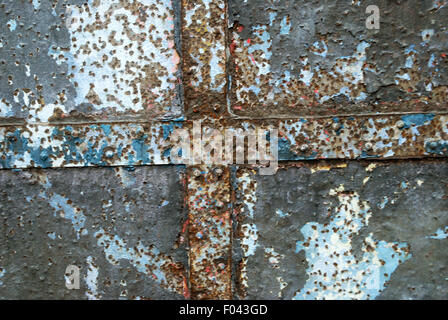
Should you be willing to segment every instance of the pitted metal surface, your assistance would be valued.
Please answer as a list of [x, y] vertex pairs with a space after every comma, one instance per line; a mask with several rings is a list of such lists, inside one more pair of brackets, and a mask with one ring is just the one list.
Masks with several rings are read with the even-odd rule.
[[187, 201], [189, 209], [188, 226], [190, 250], [190, 278], [192, 299], [231, 299], [231, 238], [232, 230], [231, 215], [232, 209], [230, 201], [230, 182], [228, 169], [216, 168], [203, 166], [189, 168], [190, 172], [189, 176]]
[[[361, 1], [211, 0], [0, 0], [0, 298], [65, 299], [442, 299], [448, 298], [446, 242], [448, 238], [447, 185], [448, 126], [447, 87], [447, 1], [375, 1], [380, 13], [380, 29], [367, 29], [367, 4]], [[268, 165], [248, 156], [264, 152], [255, 137], [264, 137], [266, 150], [278, 150], [279, 171], [268, 177], [260, 174]], [[230, 151], [233, 162], [215, 156], [221, 152], [212, 137], [226, 138], [229, 131], [238, 147]], [[68, 289], [67, 266], [80, 267], [80, 290]], [[189, 138], [190, 152], [179, 148], [179, 129]], [[187, 153], [192, 159], [177, 161]]]
[[[188, 297], [187, 275], [188, 261], [186, 234], [182, 227], [186, 219], [182, 182], [185, 172], [182, 167], [167, 167], [108, 168], [60, 169], [40, 169], [9, 171], [2, 171], [0, 177], [2, 188], [0, 195], [1, 238], [0, 255], [1, 267], [4, 271], [0, 293], [1, 299], [88, 299], [140, 299], [177, 299]], [[68, 290], [65, 285], [64, 275], [68, 265], [77, 265], [81, 270], [81, 290]]]
[[30, 122], [73, 121], [121, 120], [159, 118], [159, 119], [182, 117], [180, 78], [180, 5], [174, 1], [157, 0], [107, 1], [103, 0], [75, 1], [15, 1], [1, 0], [0, 25], [1, 35], [0, 50], [1, 72], [0, 81], [1, 121], [17, 118]]
[[[429, 114], [411, 114], [413, 115], [341, 117], [310, 119], [255, 121], [236, 121], [230, 120], [201, 122], [201, 135], [206, 143], [207, 130], [213, 129], [225, 136], [226, 130], [246, 133], [251, 130], [268, 134], [270, 128], [279, 128], [278, 160], [352, 159], [387, 159], [429, 157], [440, 157], [448, 155], [448, 116]], [[155, 165], [175, 163], [171, 157], [171, 152], [175, 146], [175, 140], [172, 136], [176, 129], [186, 129], [192, 136], [194, 121], [181, 122], [154, 122], [146, 124], [130, 123], [112, 124], [32, 125], [0, 127], [0, 143], [1, 149], [0, 168], [61, 167]], [[217, 165], [224, 164], [223, 159], [213, 163]], [[247, 164], [247, 151], [244, 159]]]
[[[366, 4], [360, 1], [292, 1], [288, 0], [270, 1], [237, 1], [229, 0], [229, 22], [231, 30], [231, 88], [229, 92], [231, 104], [229, 110], [234, 116], [257, 117], [285, 117], [340, 114], [386, 113], [395, 112], [447, 111], [447, 43], [448, 31], [445, 24], [448, 14], [448, 8], [445, 2], [428, 0], [422, 1], [418, 0], [401, 2], [379, 1]], [[377, 5], [380, 11], [380, 30], [370, 30], [365, 27], [368, 16], [365, 11], [368, 4]], [[413, 103], [418, 101], [424, 102], [419, 106]]]
[[170, 163], [169, 157], [170, 151], [167, 139], [172, 131], [176, 128], [182, 127], [182, 123], [171, 122], [150, 124], [129, 123], [121, 124], [89, 124], [57, 125], [33, 125], [0, 127], [2, 152], [0, 168], [57, 167], [77, 167], [123, 165], [127, 166]]
[[227, 71], [226, 67], [227, 61], [227, 35], [226, 24], [227, 10], [226, 1], [222, 0], [213, 1], [207, 0], [182, 0], [183, 6], [183, 23], [182, 28], [184, 57], [184, 73], [186, 112], [189, 118], [216, 118], [226, 111], [226, 99]]
[[445, 243], [446, 239], [448, 188], [437, 178], [448, 174], [446, 161], [402, 161], [396, 162], [326, 162], [286, 164], [274, 177], [260, 177], [254, 169], [241, 167], [235, 172], [236, 219], [236, 234], [234, 240], [234, 262], [238, 271], [235, 277], [238, 298], [263, 299], [441, 299], [447, 298], [446, 276], [447, 272]]

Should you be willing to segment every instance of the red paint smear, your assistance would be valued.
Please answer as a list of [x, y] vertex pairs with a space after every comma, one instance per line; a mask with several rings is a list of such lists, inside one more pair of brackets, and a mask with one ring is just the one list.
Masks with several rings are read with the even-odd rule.
[[187, 228], [189, 223], [189, 219], [188, 219], [184, 222], [183, 226], [182, 233], [186, 233], [185, 232]]
[[185, 276], [183, 276], [183, 294], [186, 299], [190, 299], [190, 294], [188, 286], [188, 284], [187, 280]]
[[230, 45], [230, 53], [233, 55], [234, 52], [237, 45], [237, 44], [235, 40], [234, 39]]
[[253, 63], [256, 64], [256, 62], [252, 54], [249, 55]]
[[240, 106], [234, 106], [233, 108], [235, 109], [242, 110], [242, 107]]

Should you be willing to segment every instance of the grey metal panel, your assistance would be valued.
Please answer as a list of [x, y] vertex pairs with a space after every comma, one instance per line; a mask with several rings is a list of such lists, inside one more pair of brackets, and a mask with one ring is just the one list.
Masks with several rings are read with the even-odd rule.
[[239, 298], [260, 299], [419, 299], [445, 299], [448, 295], [446, 242], [448, 238], [448, 191], [445, 179], [448, 173], [447, 161], [423, 161], [376, 162], [326, 162], [307, 163], [301, 162], [284, 166], [275, 176], [258, 176], [255, 170], [248, 168], [239, 168], [235, 173], [235, 186], [237, 214], [236, 234], [234, 242], [235, 281]]
[[[181, 299], [188, 296], [187, 268], [188, 264], [184, 224], [187, 217], [184, 208], [183, 167], [147, 167], [127, 168], [39, 169], [16, 171], [0, 170], [0, 201], [1, 233], [0, 260], [1, 276], [0, 296], [4, 299], [79, 299], [94, 298], [113, 299], [124, 298]], [[68, 265], [75, 265], [81, 268], [81, 290], [67, 290], [64, 276]]]
[[153, 119], [176, 119], [182, 117], [180, 74], [180, 3], [176, 1], [153, 0], [149, 1], [107, 1], [103, 0], [35, 1], [1, 0], [0, 9], [0, 122], [23, 121], [32, 122], [65, 121], [107, 121], [128, 120], [139, 121]]
[[[437, 111], [447, 112], [447, 30], [445, 22], [448, 17], [448, 8], [445, 3], [429, 0], [410, 0], [402, 2], [395, 2], [384, 0], [371, 2], [338, 0], [300, 1], [283, 0], [275, 1], [256, 0], [252, 1], [239, 1], [229, 0], [229, 24], [231, 28], [231, 67], [230, 111], [234, 116], [257, 117], [286, 117], [318, 115]], [[369, 5], [378, 5], [380, 26], [378, 30], [367, 29], [366, 22], [371, 14], [365, 11]]]
[[[366, 29], [366, 4], [359, 1], [318, 1], [101, 0], [33, 1], [0, 0], [0, 169], [0, 203], [0, 298], [207, 299], [248, 298], [293, 299], [447, 298], [447, 214], [446, 161], [409, 159], [446, 157], [448, 149], [447, 104], [447, 3], [411, 0], [403, 2], [377, 1], [381, 16], [381, 30]], [[275, 176], [257, 177], [257, 166], [237, 168], [214, 166], [171, 167], [172, 135], [175, 129], [192, 130], [194, 119], [202, 119], [202, 133], [212, 130], [238, 132], [278, 130], [279, 161], [288, 161]], [[67, 265], [81, 266], [81, 290], [66, 290], [64, 276]], [[408, 159], [402, 162], [353, 162], [357, 159], [398, 159]], [[326, 162], [322, 160], [339, 159], [347, 162]]]

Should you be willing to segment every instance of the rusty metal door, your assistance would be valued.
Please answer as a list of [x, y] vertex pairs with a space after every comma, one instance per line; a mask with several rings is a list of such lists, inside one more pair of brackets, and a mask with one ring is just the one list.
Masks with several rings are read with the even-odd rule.
[[[448, 85], [448, 4], [444, 1], [339, 1], [123, 0], [0, 0], [0, 238], [0, 298], [67, 299], [447, 299], [448, 275], [446, 243], [448, 235], [448, 107], [447, 103]], [[242, 140], [242, 148], [231, 151], [231, 161], [198, 161], [195, 147], [216, 160], [217, 147], [204, 144], [200, 138], [229, 132]], [[270, 165], [258, 158], [250, 159], [250, 131], [266, 140], [279, 166], [270, 176], [262, 173]], [[176, 161], [186, 153], [177, 152], [174, 136], [183, 131], [195, 145], [189, 162]], [[232, 161], [242, 152], [244, 161]]]

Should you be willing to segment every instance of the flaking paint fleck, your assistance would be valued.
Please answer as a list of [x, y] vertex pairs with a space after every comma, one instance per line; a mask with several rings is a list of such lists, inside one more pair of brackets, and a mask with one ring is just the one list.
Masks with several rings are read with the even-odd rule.
[[85, 278], [85, 279], [88, 289], [86, 292], [86, 295], [89, 300], [98, 300], [101, 298], [101, 294], [98, 293], [98, 267], [94, 262], [94, 258], [93, 260], [92, 256], [88, 256], [87, 259], [87, 274]]
[[448, 225], [447, 227], [441, 228], [440, 228], [432, 235], [427, 237], [427, 238], [439, 240], [447, 239], [448, 237]]

